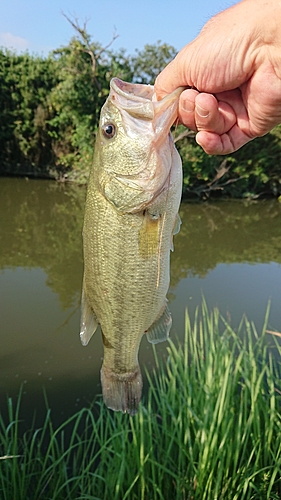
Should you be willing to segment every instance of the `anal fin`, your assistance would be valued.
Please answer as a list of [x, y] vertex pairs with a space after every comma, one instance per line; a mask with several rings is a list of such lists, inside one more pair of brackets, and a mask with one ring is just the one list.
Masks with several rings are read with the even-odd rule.
[[81, 302], [81, 311], [80, 334], [80, 339], [83, 346], [86, 346], [89, 342], [92, 336], [95, 332], [98, 326], [98, 321], [92, 309], [89, 305], [86, 296], [83, 286]]
[[165, 341], [168, 339], [172, 323], [172, 317], [167, 305], [165, 303], [164, 309], [161, 315], [150, 327], [147, 331], [146, 335], [149, 342], [154, 344]]

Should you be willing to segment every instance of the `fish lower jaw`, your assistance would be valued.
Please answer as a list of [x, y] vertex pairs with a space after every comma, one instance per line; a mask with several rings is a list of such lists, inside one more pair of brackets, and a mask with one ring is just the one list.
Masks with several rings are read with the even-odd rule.
[[132, 415], [136, 414], [142, 393], [142, 378], [139, 365], [134, 372], [121, 373], [117, 373], [103, 366], [101, 370], [101, 378], [103, 397], [104, 402], [107, 407], [115, 411], [120, 411]]

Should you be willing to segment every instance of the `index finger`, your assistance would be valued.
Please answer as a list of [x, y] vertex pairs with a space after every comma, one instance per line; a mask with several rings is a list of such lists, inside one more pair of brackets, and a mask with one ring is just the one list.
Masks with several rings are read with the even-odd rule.
[[187, 87], [185, 79], [181, 74], [179, 70], [180, 66], [177, 63], [176, 58], [169, 63], [157, 77], [154, 85], [154, 89], [158, 100], [159, 100], [170, 94], [179, 87], [183, 86]]

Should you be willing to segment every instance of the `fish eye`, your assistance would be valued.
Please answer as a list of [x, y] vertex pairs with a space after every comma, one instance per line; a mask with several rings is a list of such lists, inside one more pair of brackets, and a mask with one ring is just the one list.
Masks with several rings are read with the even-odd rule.
[[109, 139], [114, 137], [116, 133], [116, 128], [114, 124], [112, 123], [106, 123], [106, 124], [102, 126], [102, 130], [104, 137], [108, 138]]

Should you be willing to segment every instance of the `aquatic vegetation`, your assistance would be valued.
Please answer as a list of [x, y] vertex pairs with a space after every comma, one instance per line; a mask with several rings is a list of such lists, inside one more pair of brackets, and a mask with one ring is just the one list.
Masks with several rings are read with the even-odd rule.
[[225, 499], [230, 500], [281, 499], [281, 420], [280, 415], [281, 393], [280, 360], [281, 348], [278, 343], [278, 338], [267, 333], [265, 325], [262, 332], [257, 332], [253, 325], [244, 317], [236, 333], [217, 311], [209, 313], [204, 303], [192, 325], [187, 313], [184, 345], [178, 345], [176, 341], [169, 340], [168, 359], [164, 364], [156, 357], [157, 371], [148, 378], [149, 385], [147, 397], [140, 405], [138, 414], [133, 417], [107, 410], [99, 397], [90, 408], [85, 408], [71, 417], [55, 430], [52, 425], [51, 410], [47, 410], [45, 422], [42, 428], [21, 433], [20, 396], [16, 404], [8, 400], [9, 423], [0, 420], [0, 497], [4, 500], [74, 499], [79, 500], [115, 499], [146, 500], [191, 499], [196, 500]]

